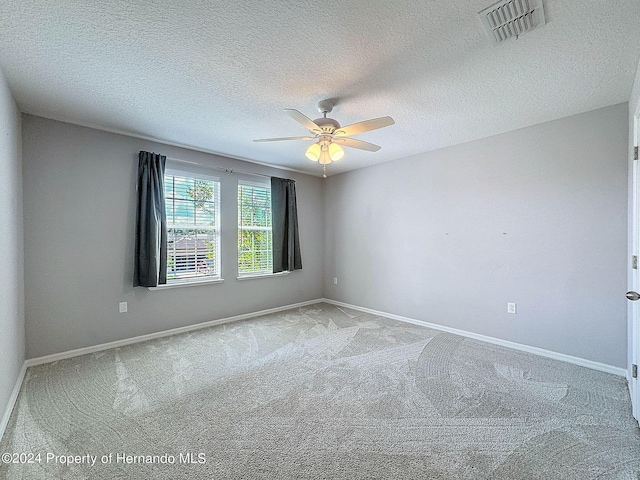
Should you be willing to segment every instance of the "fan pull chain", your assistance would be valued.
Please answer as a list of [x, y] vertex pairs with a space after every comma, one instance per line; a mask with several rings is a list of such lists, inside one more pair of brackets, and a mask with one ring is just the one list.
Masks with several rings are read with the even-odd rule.
[[326, 165], [323, 165], [323, 178], [327, 178], [326, 171]]

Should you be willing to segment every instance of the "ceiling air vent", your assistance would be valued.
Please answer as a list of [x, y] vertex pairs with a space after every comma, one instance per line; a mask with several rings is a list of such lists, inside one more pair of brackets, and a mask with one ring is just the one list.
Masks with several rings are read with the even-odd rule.
[[510, 38], [519, 36], [539, 26], [543, 26], [546, 23], [543, 9], [542, 0], [503, 0], [480, 12], [479, 14], [483, 24], [494, 43], [499, 44]]

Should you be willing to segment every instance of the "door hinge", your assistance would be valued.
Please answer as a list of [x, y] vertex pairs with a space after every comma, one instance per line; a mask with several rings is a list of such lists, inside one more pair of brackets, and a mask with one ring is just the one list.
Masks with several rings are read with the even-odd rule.
[[632, 367], [632, 378], [638, 378], [638, 368], [636, 364], [633, 364]]
[[634, 160], [638, 160], [638, 146], [634, 146]]
[[638, 257], [637, 255], [633, 255], [632, 258], [632, 269], [638, 269]]

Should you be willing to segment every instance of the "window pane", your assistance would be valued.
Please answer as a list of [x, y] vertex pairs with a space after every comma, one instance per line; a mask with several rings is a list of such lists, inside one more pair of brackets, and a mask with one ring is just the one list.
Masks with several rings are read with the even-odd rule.
[[215, 225], [215, 204], [207, 202], [206, 204], [196, 207], [194, 215], [194, 221], [195, 225], [200, 226], [204, 226]]
[[219, 182], [167, 174], [165, 178], [165, 195], [167, 216], [168, 238], [167, 281], [180, 282], [190, 278], [219, 276], [219, 227], [217, 223], [219, 216]]
[[169, 199], [174, 197], [174, 184], [173, 177], [171, 177], [165, 176], [165, 199]]
[[172, 209], [173, 207], [173, 221], [175, 224], [186, 225], [194, 225], [195, 216], [194, 213], [194, 202], [189, 200], [177, 200], [177, 199], [173, 201]]
[[174, 192], [175, 198], [184, 199], [190, 199], [189, 191], [193, 183], [193, 179], [190, 179], [182, 177], [175, 177]]
[[238, 187], [238, 251], [239, 255], [238, 262], [239, 274], [272, 273], [271, 210], [270, 187], [240, 183]]

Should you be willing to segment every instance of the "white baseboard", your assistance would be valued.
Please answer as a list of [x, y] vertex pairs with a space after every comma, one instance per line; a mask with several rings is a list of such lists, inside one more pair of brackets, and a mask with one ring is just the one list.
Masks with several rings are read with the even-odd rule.
[[66, 359], [110, 349], [129, 345], [163, 337], [169, 336], [250, 318], [258, 316], [310, 305], [322, 302], [322, 299], [312, 300], [235, 316], [177, 328], [107, 343], [67, 351], [35, 358], [27, 359], [23, 364], [10, 399], [3, 416], [0, 425], [0, 441], [8, 424], [24, 380], [27, 368]]
[[0, 423], [0, 439], [1, 441], [5, 431], [10, 419], [13, 410], [23, 383], [27, 367], [26, 361], [22, 366], [17, 379], [4, 414]]
[[628, 373], [625, 369], [585, 359], [551, 351], [536, 347], [509, 341], [462, 330], [406, 317], [349, 304], [325, 298], [323, 301], [330, 304], [389, 318], [400, 321], [414, 324], [458, 335], [493, 344], [550, 358], [612, 374], [626, 378]]
[[310, 301], [302, 302], [240, 315], [219, 319], [158, 332], [116, 341], [72, 350], [30, 359], [25, 362], [27, 367], [35, 366], [97, 352], [109, 349], [125, 346], [146, 341], [192, 331], [223, 324], [277, 312], [306, 306], [318, 303], [323, 299], [316, 299]]
[[428, 322], [379, 311], [329, 299], [322, 298], [235, 316], [201, 323], [121, 340], [30, 359], [24, 362], [0, 425], [0, 441], [8, 424], [28, 367], [44, 364], [110, 349], [214, 326], [286, 310], [310, 305], [323, 302], [396, 320], [426, 327], [509, 348], [530, 353], [612, 374], [626, 378], [627, 373], [625, 369], [544, 349], [440, 325]]
[[[308, 301], [225, 318], [135, 337], [35, 358], [29, 359], [25, 362], [26, 367], [34, 366], [119, 347], [214, 326], [290, 309], [302, 307], [322, 302], [344, 307], [404, 322], [418, 325], [514, 349], [582, 366], [627, 378], [627, 373], [625, 369], [536, 347], [436, 324], [354, 305], [325, 298]], [[24, 371], [21, 373], [20, 382], [24, 375]]]

